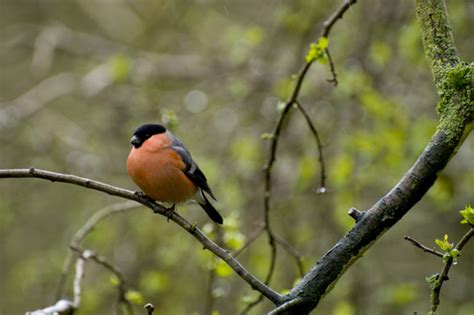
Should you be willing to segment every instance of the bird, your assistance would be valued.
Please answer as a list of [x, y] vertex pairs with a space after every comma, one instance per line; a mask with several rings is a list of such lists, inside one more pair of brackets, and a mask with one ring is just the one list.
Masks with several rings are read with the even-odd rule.
[[130, 141], [132, 147], [127, 159], [127, 171], [131, 178], [144, 194], [156, 201], [174, 204], [169, 210], [174, 211], [175, 204], [195, 199], [213, 221], [219, 224], [223, 224], [223, 218], [209, 201], [209, 197], [216, 200], [204, 174], [193, 159], [189, 151], [179, 139], [162, 125], [158, 124], [144, 124], [135, 130]]

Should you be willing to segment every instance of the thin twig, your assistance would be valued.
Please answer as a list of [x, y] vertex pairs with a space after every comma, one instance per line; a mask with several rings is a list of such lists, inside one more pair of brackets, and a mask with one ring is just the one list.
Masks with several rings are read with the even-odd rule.
[[249, 272], [226, 250], [219, 246], [211, 240], [198, 228], [193, 224], [190, 223], [182, 217], [177, 212], [173, 212], [170, 216], [166, 208], [158, 204], [149, 198], [140, 196], [132, 191], [89, 179], [73, 175], [52, 172], [38, 169], [31, 168], [29, 169], [0, 169], [0, 178], [19, 178], [32, 177], [72, 184], [90, 189], [100, 191], [112, 195], [139, 202], [149, 208], [154, 212], [162, 215], [168, 218], [185, 230], [201, 243], [205, 249], [207, 249], [220, 258], [244, 280], [254, 289], [260, 292], [272, 302], [277, 303], [282, 299], [283, 296], [273, 290]]
[[417, 241], [409, 236], [405, 235], [404, 238], [406, 240], [410, 242], [417, 247], [421, 249], [425, 252], [427, 252], [439, 257], [443, 257], [443, 253], [440, 252], [426, 246]]
[[84, 276], [84, 268], [85, 260], [88, 259], [89, 252], [84, 251], [78, 258], [76, 262], [75, 275], [73, 283], [73, 294], [74, 296], [73, 303], [76, 310], [79, 306], [81, 301], [81, 293], [82, 295], [81, 287], [81, 283], [82, 279]]
[[303, 264], [302, 260], [302, 256], [301, 253], [288, 242], [283, 238], [276, 234], [274, 234], [274, 238], [276, 242], [280, 245], [294, 258], [298, 268], [299, 274], [302, 277], [305, 273]]
[[31, 312], [25, 313], [28, 315], [40, 315], [63, 314], [73, 314], [75, 310], [79, 308], [81, 300], [81, 282], [84, 276], [84, 268], [85, 260], [87, 260], [89, 255], [89, 251], [84, 251], [78, 258], [76, 262], [75, 274], [73, 284], [73, 301], [62, 299], [58, 300], [54, 305], [38, 310]]
[[82, 257], [86, 259], [90, 259], [101, 265], [115, 275], [118, 281], [118, 302], [117, 306], [122, 303], [124, 304], [129, 314], [133, 314], [132, 306], [126, 297], [127, 289], [126, 282], [124, 277], [118, 266], [115, 265], [109, 261], [107, 257], [99, 255], [94, 251], [82, 248], [79, 244], [69, 245], [71, 249], [79, 253]]
[[[303, 65], [297, 76], [296, 83], [294, 88], [279, 117], [271, 138], [270, 151], [268, 160], [264, 168], [264, 217], [265, 227], [271, 248], [270, 265], [266, 279], [266, 285], [270, 281], [273, 274], [277, 252], [274, 238], [269, 219], [270, 204], [272, 193], [272, 179], [271, 175], [273, 166], [276, 159], [276, 154], [282, 128], [285, 120], [289, 113], [292, 106], [296, 104], [305, 117], [316, 139], [319, 153], [319, 161], [321, 165], [322, 174], [321, 181], [321, 186], [317, 191], [322, 193], [326, 191], [325, 184], [325, 173], [324, 160], [322, 156], [322, 148], [318, 134], [311, 120], [298, 101], [299, 94], [305, 77], [314, 60], [311, 60]], [[320, 36], [327, 38], [332, 28], [338, 19], [342, 18], [344, 14], [356, 0], [348, 0], [325, 22]], [[334, 65], [331, 58], [330, 66], [334, 79], [336, 79]], [[259, 298], [248, 305], [256, 306], [262, 299], [260, 295]], [[246, 307], [245, 312], [252, 308]]]
[[[454, 257], [450, 255], [445, 262], [444, 266], [441, 272], [437, 277], [434, 284], [431, 289], [432, 289], [431, 298], [431, 307], [430, 312], [434, 314], [437, 310], [440, 303], [440, 295], [442, 286], [444, 282], [449, 279], [448, 274], [452, 265], [454, 261]], [[470, 238], [474, 236], [474, 228], [471, 227], [470, 229], [462, 238], [454, 248], [460, 252], [464, 246], [470, 239]]]
[[321, 32], [321, 36], [324, 37], [328, 37], [331, 30], [334, 25], [337, 21], [338, 19], [342, 19], [343, 16], [346, 11], [354, 4], [356, 4], [357, 0], [345, 0], [345, 2], [338, 9], [329, 19], [324, 22], [322, 31]]
[[[76, 244], [80, 244], [83, 239], [91, 232], [98, 223], [107, 217], [111, 215], [132, 209], [133, 209], [142, 205], [134, 201], [126, 201], [107, 206], [99, 210], [92, 215], [87, 221], [74, 235], [71, 240], [69, 244], [72, 245]], [[69, 271], [72, 264], [73, 256], [72, 249], [70, 249], [66, 258], [64, 262], [62, 272], [58, 286], [56, 297], [58, 300], [62, 296]]]
[[[216, 272], [217, 260], [217, 256], [213, 256], [209, 259], [211, 259], [212, 266], [209, 270], [209, 279], [207, 289], [206, 300], [205, 304], [204, 315], [212, 315], [214, 311], [214, 308], [216, 300], [216, 296], [214, 293], [214, 288], [217, 276]], [[216, 225], [213, 225], [214, 228], [216, 228], [216, 242], [219, 246], [223, 246], [224, 242], [224, 231]]]
[[338, 84], [337, 75], [337, 73], [335, 67], [335, 65], [332, 59], [330, 52], [328, 48], [325, 48], [325, 52], [328, 58], [328, 62], [330, 67], [330, 71], [332, 75], [332, 78], [327, 80], [328, 82], [333, 83], [336, 88]]
[[259, 238], [259, 237], [265, 230], [265, 225], [263, 224], [259, 224], [258, 227], [251, 236], [247, 238], [246, 242], [242, 245], [242, 247], [232, 253], [234, 257], [237, 257], [238, 256], [250, 246], [255, 240]]
[[317, 146], [318, 150], [318, 157], [321, 168], [321, 172], [320, 187], [315, 191], [322, 193], [326, 192], [326, 175], [325, 164], [323, 154], [322, 146], [318, 131], [317, 130], [314, 124], [306, 111], [299, 101], [296, 100], [295, 103], [300, 111], [303, 115], [316, 141]]
[[[337, 20], [342, 19], [343, 16], [348, 9], [358, 1], [356, 0], [346, 0], [330, 18], [324, 22], [322, 31], [319, 36], [328, 38], [329, 34]], [[325, 48], [325, 52], [327, 56], [331, 74], [332, 74], [332, 78], [327, 81], [333, 83], [336, 88], [338, 84], [337, 75], [334, 63], [332, 57], [328, 48]]]

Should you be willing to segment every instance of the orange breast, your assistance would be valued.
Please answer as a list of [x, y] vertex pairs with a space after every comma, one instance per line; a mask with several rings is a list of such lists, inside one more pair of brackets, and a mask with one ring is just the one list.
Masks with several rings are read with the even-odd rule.
[[196, 193], [197, 189], [193, 182], [187, 178], [183, 171], [186, 166], [175, 151], [167, 147], [157, 146], [157, 142], [151, 141], [155, 136], [146, 141], [139, 149], [132, 148], [127, 161], [127, 166], [128, 172], [133, 181], [142, 189], [145, 194], [157, 201], [177, 203], [185, 201], [189, 199]]

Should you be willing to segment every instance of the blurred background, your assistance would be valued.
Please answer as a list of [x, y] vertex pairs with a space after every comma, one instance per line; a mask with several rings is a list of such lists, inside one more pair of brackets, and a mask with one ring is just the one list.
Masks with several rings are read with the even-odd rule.
[[[168, 126], [190, 149], [218, 198], [217, 208], [225, 218], [224, 243], [229, 250], [239, 249], [261, 224], [263, 217], [263, 168], [269, 152], [268, 141], [260, 136], [273, 130], [279, 111], [279, 104], [286, 100], [293, 86], [292, 75], [298, 72], [310, 43], [317, 39], [323, 23], [343, 1], [187, 1], [109, 0], [65, 1], [1, 0], [0, 9], [0, 168], [40, 168], [82, 176], [130, 189], [137, 189], [126, 174], [125, 164], [131, 133], [142, 123], [161, 122]], [[305, 272], [354, 225], [347, 213], [350, 206], [365, 210], [386, 193], [410, 167], [435, 131], [438, 117], [435, 108], [438, 99], [424, 55], [411, 1], [367, 0], [356, 4], [332, 30], [329, 44], [340, 81], [336, 88], [326, 80], [332, 78], [326, 65], [314, 64], [304, 82], [300, 100], [316, 124], [322, 138], [328, 178], [328, 194], [315, 194], [320, 174], [316, 146], [303, 117], [294, 110], [285, 125], [274, 170], [271, 221], [274, 231], [302, 254]], [[458, 241], [468, 228], [460, 224], [459, 210], [473, 201], [474, 173], [474, 140], [470, 136], [426, 196], [392, 229], [384, 235], [339, 281], [334, 289], [321, 303], [316, 314], [353, 315], [426, 313], [430, 303], [430, 292], [425, 277], [442, 270], [442, 260], [416, 249], [402, 238], [407, 234], [430, 247], [447, 232], [451, 241]], [[85, 239], [84, 246], [106, 256], [121, 269], [129, 287], [134, 290], [135, 314], [144, 314], [143, 303], [153, 302], [157, 314], [205, 314], [209, 304], [221, 314], [237, 314], [257, 296], [244, 281], [215, 260], [203, 247], [177, 226], [141, 207], [106, 219]], [[54, 304], [63, 263], [72, 237], [95, 211], [124, 200], [78, 187], [35, 179], [1, 179], [0, 188], [0, 314], [19, 314]], [[470, 242], [443, 287], [440, 314], [473, 315], [474, 247]], [[83, 294], [79, 314], [113, 314], [117, 291], [109, 271], [89, 261], [82, 284]], [[457, 47], [463, 60], [473, 61], [474, 4], [469, 1], [454, 0], [447, 3]], [[261, 279], [267, 274], [270, 250], [264, 234], [238, 257], [244, 266]], [[275, 274], [270, 286], [280, 292], [290, 289], [300, 276], [293, 257], [279, 247]], [[215, 237], [210, 220], [196, 204], [184, 204], [177, 211]], [[259, 315], [272, 308], [266, 300], [249, 313]], [[65, 297], [72, 298], [71, 273], [66, 284]], [[211, 282], [210, 270], [217, 274]]]

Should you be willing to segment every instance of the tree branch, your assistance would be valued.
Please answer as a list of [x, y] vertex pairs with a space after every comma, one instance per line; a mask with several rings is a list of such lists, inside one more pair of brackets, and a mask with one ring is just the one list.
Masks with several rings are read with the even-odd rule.
[[[125, 279], [122, 273], [119, 268], [108, 260], [107, 257], [99, 255], [95, 252], [91, 250], [83, 248], [77, 244], [74, 244], [69, 247], [80, 254], [80, 258], [86, 259], [90, 259], [101, 265], [115, 275], [118, 280], [118, 298], [117, 309], [122, 302], [125, 306], [129, 314], [133, 314], [132, 308], [131, 304], [126, 297], [127, 289]], [[76, 286], [81, 287], [77, 283], [77, 272], [74, 281], [74, 287], [75, 297], [74, 301], [76, 301]], [[80, 304], [75, 304], [77, 309]], [[80, 299], [80, 292], [79, 297]]]
[[31, 177], [72, 184], [83, 187], [103, 192], [107, 194], [139, 202], [149, 208], [154, 212], [170, 218], [174, 222], [184, 229], [201, 243], [205, 249], [207, 249], [223, 260], [245, 281], [254, 289], [258, 291], [271, 301], [275, 303], [279, 303], [281, 299], [281, 295], [270, 288], [245, 269], [229, 252], [219, 246], [211, 240], [198, 228], [187, 221], [176, 212], [173, 212], [170, 217], [168, 210], [155, 202], [149, 198], [140, 196], [140, 195], [128, 190], [90, 179], [68, 174], [57, 173], [38, 169], [31, 168], [29, 169], [0, 169], [0, 178], [20, 178]]
[[[303, 278], [285, 297], [285, 301], [299, 300], [294, 307], [286, 308], [284, 314], [298, 314], [310, 312], [330, 290], [342, 274], [380, 237], [406, 214], [425, 194], [435, 181], [438, 173], [444, 168], [472, 129], [473, 114], [472, 91], [472, 65], [461, 68], [457, 68], [455, 72], [441, 68], [441, 66], [453, 66], [458, 60], [444, 9], [443, 1], [427, 0], [420, 0], [416, 2], [419, 22], [424, 38], [424, 44], [438, 88], [438, 92], [442, 97], [443, 109], [438, 129], [427, 146], [413, 166], [403, 177], [397, 185], [376, 203], [358, 219], [355, 225], [334, 247], [327, 252]], [[436, 17], [424, 12], [425, 8], [429, 13], [436, 9]], [[431, 33], [437, 36], [426, 35]], [[440, 91], [441, 86], [445, 91]]]
[[416, 240], [410, 237], [405, 235], [404, 238], [406, 240], [410, 242], [415, 246], [421, 249], [425, 252], [430, 253], [434, 255], [439, 257], [443, 257], [443, 253], [440, 252], [426, 246], [422, 244]]
[[348, 9], [354, 4], [356, 4], [357, 0], [345, 0], [345, 2], [338, 9], [329, 19], [324, 22], [324, 26], [321, 32], [321, 37], [328, 37], [331, 30], [334, 25], [337, 21], [338, 20], [343, 18], [343, 16]]
[[416, 9], [417, 19], [421, 32], [425, 55], [430, 64], [435, 82], [439, 84], [444, 77], [443, 70], [447, 67], [452, 67], [460, 63], [460, 60], [455, 45], [447, 15], [446, 8], [444, 0], [416, 0]]
[[307, 312], [316, 307], [321, 298], [331, 289], [339, 278], [373, 243], [406, 214], [423, 196], [436, 180], [438, 172], [444, 168], [458, 144], [447, 140], [446, 135], [440, 130], [435, 135], [430, 143], [413, 166], [395, 187], [366, 212], [349, 232], [330, 250], [325, 254], [313, 268], [290, 292], [286, 297], [287, 301], [298, 298], [304, 298], [305, 303], [299, 303], [297, 307], [287, 314], [296, 314]]

